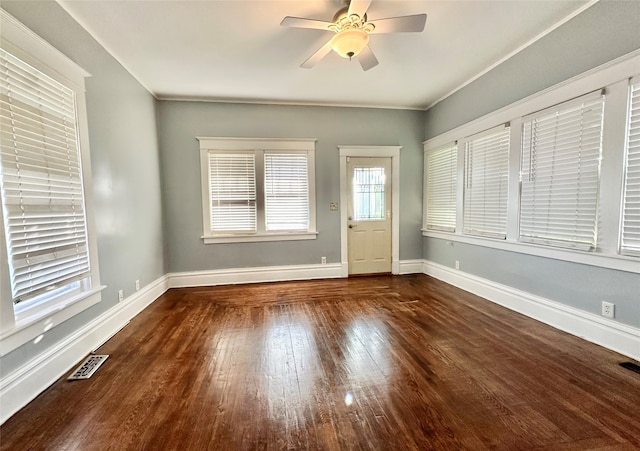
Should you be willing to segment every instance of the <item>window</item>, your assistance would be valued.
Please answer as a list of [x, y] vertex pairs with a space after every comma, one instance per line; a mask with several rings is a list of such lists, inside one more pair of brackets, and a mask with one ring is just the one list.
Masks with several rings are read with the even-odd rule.
[[599, 91], [530, 115], [523, 118], [521, 172], [520, 240], [542, 244], [576, 248], [587, 250], [596, 248], [599, 180], [602, 143], [602, 130], [604, 95]]
[[477, 235], [504, 239], [506, 235], [509, 156], [510, 126], [504, 125], [475, 135], [465, 140], [465, 173], [463, 219], [463, 233], [470, 235]]
[[66, 286], [89, 273], [89, 261], [83, 189], [76, 125], [74, 92], [0, 48], [0, 118], [2, 125], [0, 158], [2, 202], [13, 299], [16, 304], [42, 292]]
[[384, 167], [357, 167], [353, 169], [353, 208], [354, 220], [384, 220], [386, 208], [385, 203], [385, 174]]
[[213, 152], [209, 152], [209, 186], [211, 198], [211, 231], [216, 232], [256, 232], [257, 217], [255, 165], [255, 155], [251, 153], [224, 154]]
[[264, 153], [265, 175], [265, 228], [267, 232], [276, 231], [307, 231], [309, 227], [309, 196], [308, 155], [304, 153]]
[[[479, 246], [635, 273], [640, 273], [640, 105], [640, 54], [636, 52], [620, 58], [434, 137], [424, 142], [425, 185], [422, 235], [430, 238]], [[429, 193], [430, 183], [435, 179], [429, 167], [437, 152], [445, 149], [458, 139], [457, 221], [455, 230], [434, 228], [432, 210], [436, 202], [430, 200], [433, 192], [447, 184], [446, 178]], [[510, 124], [503, 131], [510, 129], [508, 141], [500, 136], [501, 128], [490, 128], [501, 123]], [[490, 239], [497, 236], [505, 239]]]
[[426, 152], [426, 229], [455, 232], [456, 224], [457, 158], [458, 147], [456, 142], [442, 147]]
[[3, 271], [0, 278], [9, 282], [0, 286], [2, 306], [0, 356], [43, 333], [40, 321], [45, 319], [56, 325], [100, 301], [100, 285], [96, 262], [96, 245], [86, 192], [90, 175], [86, 115], [84, 104], [84, 78], [88, 74], [35, 35], [4, 11], [0, 10], [2, 45], [0, 49], [0, 182], [3, 248], [0, 252]]
[[203, 238], [206, 243], [308, 239], [315, 239], [315, 193], [314, 162], [315, 140], [279, 140], [232, 138], [200, 138], [203, 196]]
[[626, 143], [626, 166], [623, 203], [623, 215], [620, 252], [624, 254], [640, 256], [640, 76], [631, 80]]

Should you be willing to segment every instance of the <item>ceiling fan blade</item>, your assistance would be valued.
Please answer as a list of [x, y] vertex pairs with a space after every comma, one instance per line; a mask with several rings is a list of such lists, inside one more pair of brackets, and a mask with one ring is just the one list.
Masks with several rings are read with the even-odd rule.
[[300, 67], [309, 69], [313, 67], [329, 53], [330, 53], [332, 49], [331, 45], [331, 41], [329, 41], [323, 46], [304, 62], [303, 62]]
[[356, 14], [362, 18], [366, 12], [370, 5], [372, 0], [351, 0], [349, 6], [348, 11], [348, 15]]
[[289, 27], [306, 28], [315, 29], [328, 30], [327, 26], [332, 25], [332, 22], [327, 22], [318, 20], [302, 18], [287, 16], [282, 21], [280, 25], [282, 26]]
[[375, 29], [370, 33], [373, 34], [404, 32], [421, 32], [424, 30], [427, 16], [426, 14], [417, 14], [419, 15], [414, 15], [374, 20], [370, 21], [375, 25]]
[[365, 72], [366, 71], [374, 67], [379, 63], [377, 59], [368, 45], [366, 45], [357, 57], [360, 64]]

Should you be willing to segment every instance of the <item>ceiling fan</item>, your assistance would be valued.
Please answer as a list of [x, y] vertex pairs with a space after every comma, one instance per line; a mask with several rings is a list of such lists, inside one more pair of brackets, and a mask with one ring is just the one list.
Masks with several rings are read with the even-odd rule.
[[302, 63], [301, 68], [312, 68], [333, 49], [340, 56], [350, 59], [356, 56], [362, 67], [366, 71], [376, 66], [378, 62], [368, 44], [370, 34], [394, 33], [399, 32], [420, 32], [424, 30], [427, 14], [421, 14], [381, 19], [369, 21], [366, 12], [370, 5], [372, 0], [347, 0], [348, 4], [336, 12], [332, 22], [287, 16], [281, 21], [281, 26], [316, 29], [335, 32], [334, 36], [310, 57]]

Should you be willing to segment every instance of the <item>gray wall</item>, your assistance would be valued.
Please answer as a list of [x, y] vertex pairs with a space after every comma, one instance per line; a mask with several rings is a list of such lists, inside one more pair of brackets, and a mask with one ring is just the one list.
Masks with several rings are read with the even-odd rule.
[[81, 327], [117, 303], [117, 291], [123, 289], [126, 297], [134, 292], [137, 278], [143, 287], [165, 273], [162, 225], [160, 178], [156, 120], [156, 101], [140, 84], [55, 2], [17, 2], [2, 0], [2, 7], [93, 75], [86, 82], [95, 218], [97, 225], [101, 283], [108, 286], [102, 293], [102, 302], [47, 332], [41, 343], [25, 345], [0, 359], [0, 368], [3, 375], [8, 373]]
[[[169, 268], [170, 272], [261, 266], [307, 264], [320, 263], [321, 256], [326, 256], [328, 263], [340, 262], [340, 215], [338, 211], [329, 211], [329, 202], [340, 202], [338, 145], [401, 145], [400, 258], [405, 259], [422, 258], [422, 245], [420, 233], [422, 202], [422, 156], [423, 112], [396, 110], [264, 105], [161, 101], [159, 108], [159, 125], [164, 201], [165, 235], [168, 251]], [[316, 138], [316, 190], [318, 239], [306, 241], [220, 244], [203, 245], [199, 144], [195, 136], [222, 137], [308, 138]]]
[[[640, 1], [601, 1], [534, 44], [426, 112], [425, 127], [426, 140], [618, 57], [640, 48]], [[616, 319], [623, 323], [640, 327], [640, 276], [636, 274], [543, 258], [460, 243], [449, 245], [445, 241], [433, 238], [424, 238], [423, 254], [425, 259], [451, 267], [459, 260], [463, 271], [596, 314], [600, 314], [600, 302], [606, 300], [616, 303]]]

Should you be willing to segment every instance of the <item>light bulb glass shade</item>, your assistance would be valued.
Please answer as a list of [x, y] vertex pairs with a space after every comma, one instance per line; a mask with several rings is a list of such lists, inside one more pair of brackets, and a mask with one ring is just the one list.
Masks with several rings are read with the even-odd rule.
[[369, 39], [369, 35], [364, 31], [360, 29], [347, 29], [336, 34], [331, 40], [331, 46], [335, 52], [344, 58], [351, 58], [359, 54], [368, 43]]

